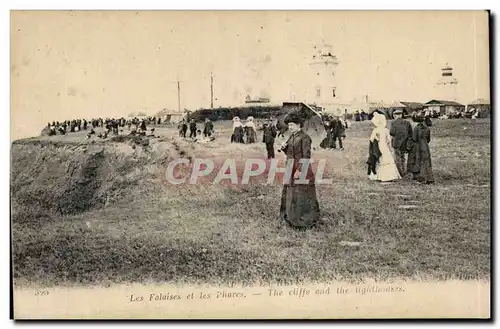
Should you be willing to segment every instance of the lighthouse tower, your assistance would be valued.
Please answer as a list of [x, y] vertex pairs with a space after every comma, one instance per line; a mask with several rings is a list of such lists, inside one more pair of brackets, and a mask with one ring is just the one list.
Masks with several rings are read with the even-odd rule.
[[311, 74], [311, 81], [309, 85], [307, 99], [319, 107], [328, 108], [338, 101], [338, 96], [336, 72], [339, 62], [336, 55], [332, 54], [332, 45], [323, 44], [314, 46], [313, 51], [309, 65]]
[[441, 69], [441, 74], [440, 78], [436, 84], [437, 94], [437, 98], [442, 100], [446, 100], [457, 101], [457, 89], [458, 81], [453, 75], [453, 68], [447, 64]]

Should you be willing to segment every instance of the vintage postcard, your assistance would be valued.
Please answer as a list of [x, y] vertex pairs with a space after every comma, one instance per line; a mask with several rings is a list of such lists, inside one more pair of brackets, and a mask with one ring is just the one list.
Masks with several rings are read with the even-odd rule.
[[28, 11], [11, 11], [10, 33], [11, 117], [10, 190], [13, 309], [15, 319], [273, 319], [490, 318], [491, 225], [490, 12], [478, 11]]

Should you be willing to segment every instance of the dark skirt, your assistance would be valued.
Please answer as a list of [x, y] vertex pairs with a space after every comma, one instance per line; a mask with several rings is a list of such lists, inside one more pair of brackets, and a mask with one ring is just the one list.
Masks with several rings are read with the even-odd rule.
[[413, 148], [408, 152], [407, 167], [407, 172], [414, 174], [414, 175], [419, 172], [420, 169], [418, 165], [417, 164], [417, 151]]
[[421, 163], [420, 168], [420, 172], [416, 173], [414, 178], [420, 182], [425, 183], [434, 183], [435, 181], [431, 163], [429, 162], [431, 161], [426, 161]]
[[247, 138], [247, 144], [256, 143], [257, 139], [256, 137], [256, 133], [254, 129], [250, 127], [246, 130]]
[[234, 129], [233, 136], [234, 134], [233, 142], [238, 143], [244, 143], [244, 138], [243, 140], [244, 132], [243, 127], [238, 127]]
[[327, 135], [320, 144], [320, 147], [325, 149], [329, 149], [333, 148], [333, 135], [329, 132], [327, 132]]
[[203, 132], [204, 135], [210, 137], [212, 135], [212, 131], [209, 127], [205, 126]]
[[319, 204], [317, 199], [315, 185], [310, 184], [308, 185], [284, 185], [282, 195], [280, 213], [280, 218], [288, 223], [293, 227], [298, 228], [309, 228], [315, 225], [318, 221], [320, 217], [320, 213]]
[[425, 142], [415, 143], [415, 144], [410, 152], [409, 151], [408, 157], [407, 170], [413, 174], [413, 179], [417, 180], [424, 183], [433, 183], [435, 180], [432, 167], [432, 161], [428, 144]]

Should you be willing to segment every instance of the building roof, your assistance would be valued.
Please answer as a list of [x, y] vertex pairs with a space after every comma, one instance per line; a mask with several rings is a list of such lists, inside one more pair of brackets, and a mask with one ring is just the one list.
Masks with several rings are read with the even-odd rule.
[[171, 113], [167, 113], [162, 116], [184, 116], [185, 114], [186, 113], [172, 112]]
[[249, 95], [248, 94], [245, 98], [245, 103], [269, 103], [270, 101], [270, 99], [266, 97], [261, 97], [253, 98]]
[[480, 98], [479, 98], [474, 101], [468, 104], [469, 105], [490, 105], [490, 101]]
[[466, 105], [464, 105], [454, 101], [438, 100], [432, 100], [424, 104], [427, 105], [437, 105], [454, 106], [458, 106], [462, 107]]
[[396, 101], [394, 102], [393, 102], [386, 106], [389, 108], [403, 108], [406, 106], [400, 102]]
[[170, 115], [173, 116], [182, 116], [186, 113], [171, 111], [170, 111], [167, 109], [163, 109], [155, 114], [155, 117], [161, 117]]
[[406, 107], [410, 109], [420, 109], [424, 107], [424, 104], [417, 102], [413, 102], [401, 101], [400, 103], [404, 105]]
[[370, 109], [377, 108], [388, 108], [389, 106], [389, 105], [382, 101], [378, 102], [373, 102], [369, 103], [369, 107]]
[[264, 108], [269, 107], [274, 107], [278, 106], [278, 107], [282, 106], [282, 104], [273, 102], [274, 103], [268, 102], [246, 102], [241, 105], [233, 107], [236, 108], [243, 107], [247, 108], [252, 107], [260, 107]]

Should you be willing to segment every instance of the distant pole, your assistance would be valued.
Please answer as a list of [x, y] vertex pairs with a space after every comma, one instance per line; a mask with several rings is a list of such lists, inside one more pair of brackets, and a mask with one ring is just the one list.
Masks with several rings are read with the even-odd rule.
[[211, 91], [211, 109], [213, 109], [213, 72], [211, 72], [211, 85], [210, 83]]
[[177, 81], [178, 93], [178, 109], [179, 113], [181, 112], [180, 103], [180, 81]]
[[476, 31], [476, 17], [474, 14], [473, 19], [473, 24], [474, 44], [474, 84], [475, 98], [476, 100], [478, 96], [477, 87], [477, 51], [476, 38], [477, 40]]
[[172, 83], [176, 83], [177, 85], [178, 107], [178, 112], [181, 113], [180, 96], [180, 83], [185, 81], [179, 81], [181, 80], [177, 79], [178, 80]]

